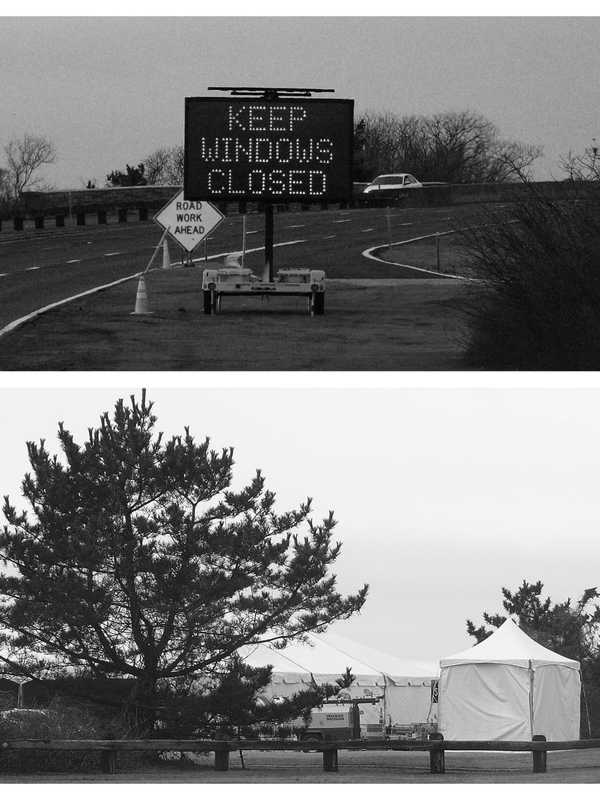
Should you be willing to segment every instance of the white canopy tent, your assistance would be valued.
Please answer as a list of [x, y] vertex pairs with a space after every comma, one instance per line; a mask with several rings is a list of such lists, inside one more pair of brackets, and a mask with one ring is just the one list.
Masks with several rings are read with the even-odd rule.
[[483, 642], [440, 661], [439, 708], [439, 730], [448, 740], [529, 740], [535, 735], [545, 735], [550, 742], [579, 739], [580, 711], [580, 662], [566, 658], [547, 649], [526, 635], [512, 620], [508, 619]]
[[[283, 651], [264, 645], [244, 648], [240, 653], [251, 666], [273, 665], [272, 680], [264, 695], [270, 697], [288, 697], [315, 684], [333, 683], [350, 667], [355, 678], [353, 685], [346, 690], [346, 697], [355, 698], [383, 697], [383, 712], [386, 725], [408, 725], [437, 721], [437, 707], [435, 685], [440, 670], [435, 662], [401, 659], [350, 640], [338, 634], [328, 632], [322, 635], [308, 634], [308, 644], [290, 643]], [[368, 722], [377, 722], [380, 711], [376, 707], [364, 706], [364, 712]]]

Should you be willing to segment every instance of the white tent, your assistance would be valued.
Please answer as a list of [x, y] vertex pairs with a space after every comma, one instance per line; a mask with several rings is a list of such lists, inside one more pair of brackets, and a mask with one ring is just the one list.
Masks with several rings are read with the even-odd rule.
[[[252, 667], [273, 665], [272, 681], [264, 694], [269, 697], [288, 697], [315, 684], [334, 683], [349, 666], [355, 678], [353, 685], [345, 691], [350, 698], [383, 697], [383, 714], [387, 725], [411, 725], [417, 723], [435, 722], [437, 718], [437, 694], [435, 690], [439, 669], [435, 662], [401, 659], [350, 640], [336, 633], [328, 632], [322, 635], [308, 634], [308, 644], [291, 643], [284, 650], [277, 650], [265, 645], [243, 648], [240, 654]], [[364, 714], [373, 725], [379, 720], [377, 707], [363, 706]]]
[[579, 662], [558, 655], [529, 638], [512, 620], [508, 619], [487, 639], [471, 648], [440, 660], [441, 669], [439, 689], [439, 730], [448, 740], [530, 740], [533, 735], [545, 735], [547, 739], [557, 741], [578, 739], [580, 719], [580, 679]]

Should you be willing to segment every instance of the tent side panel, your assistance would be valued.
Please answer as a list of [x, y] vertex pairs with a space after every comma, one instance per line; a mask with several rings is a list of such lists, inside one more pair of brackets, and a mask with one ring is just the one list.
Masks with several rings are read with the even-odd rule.
[[578, 670], [557, 665], [545, 665], [535, 667], [533, 690], [534, 734], [544, 734], [549, 741], [564, 741], [580, 739], [580, 694], [581, 690], [580, 675]]
[[431, 697], [431, 686], [396, 686], [389, 683], [386, 687], [386, 724], [408, 725], [418, 723], [435, 722], [437, 718], [437, 704], [432, 704]]
[[446, 740], [529, 740], [531, 736], [529, 700], [529, 674], [527, 669], [508, 665], [479, 663], [456, 665], [441, 668], [439, 693], [439, 728]]

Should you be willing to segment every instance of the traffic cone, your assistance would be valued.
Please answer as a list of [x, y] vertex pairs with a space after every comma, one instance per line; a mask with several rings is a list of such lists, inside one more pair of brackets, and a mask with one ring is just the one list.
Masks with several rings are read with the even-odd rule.
[[150, 311], [148, 303], [148, 297], [145, 279], [142, 274], [139, 279], [136, 296], [135, 308], [131, 315], [148, 315], [154, 313]]
[[163, 241], [163, 252], [162, 269], [171, 269], [171, 263], [169, 251], [168, 246], [167, 238], [165, 237]]

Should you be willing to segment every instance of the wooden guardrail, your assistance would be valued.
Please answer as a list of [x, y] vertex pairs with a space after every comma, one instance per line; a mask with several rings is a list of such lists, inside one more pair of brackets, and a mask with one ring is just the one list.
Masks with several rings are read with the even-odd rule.
[[532, 741], [500, 741], [444, 740], [441, 734], [431, 734], [428, 741], [377, 739], [363, 740], [299, 741], [246, 740], [156, 739], [94, 740], [51, 740], [33, 739], [7, 740], [0, 744], [0, 759], [5, 751], [97, 751], [101, 753], [103, 772], [116, 773], [118, 766], [118, 753], [127, 751], [158, 752], [215, 752], [214, 766], [217, 771], [229, 770], [229, 754], [236, 751], [307, 752], [321, 752], [323, 757], [323, 768], [325, 772], [338, 771], [338, 751], [396, 751], [429, 752], [431, 774], [445, 774], [445, 752], [453, 751], [532, 752], [534, 774], [546, 772], [548, 751], [600, 748], [600, 739], [587, 739], [571, 741], [546, 741], [545, 736], [534, 736]]

